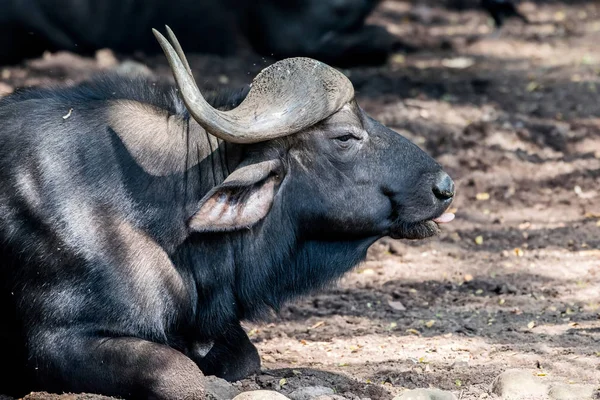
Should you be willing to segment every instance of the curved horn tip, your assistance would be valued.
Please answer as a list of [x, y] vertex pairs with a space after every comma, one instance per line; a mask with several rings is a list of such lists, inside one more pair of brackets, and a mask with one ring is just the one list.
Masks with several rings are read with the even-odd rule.
[[160, 41], [162, 39], [166, 39], [162, 34], [161, 32], [154, 28], [152, 28], [152, 32], [156, 38]]

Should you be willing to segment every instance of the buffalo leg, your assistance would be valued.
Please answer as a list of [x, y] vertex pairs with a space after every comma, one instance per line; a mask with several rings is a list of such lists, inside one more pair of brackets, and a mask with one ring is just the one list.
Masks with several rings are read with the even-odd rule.
[[208, 353], [204, 356], [197, 354], [190, 355], [197, 363], [205, 375], [214, 375], [229, 381], [234, 381], [242, 379], [249, 375], [256, 373], [260, 371], [260, 357], [257, 350], [248, 337], [240, 325], [236, 325], [227, 330], [226, 334], [214, 340], [212, 347]]
[[98, 393], [126, 398], [143, 399], [204, 399], [203, 376], [197, 365], [183, 354], [167, 346], [131, 337], [105, 338], [81, 338], [68, 335], [41, 335], [47, 338], [38, 348], [45, 350], [40, 354], [36, 354], [34, 366], [42, 387], [61, 391]]

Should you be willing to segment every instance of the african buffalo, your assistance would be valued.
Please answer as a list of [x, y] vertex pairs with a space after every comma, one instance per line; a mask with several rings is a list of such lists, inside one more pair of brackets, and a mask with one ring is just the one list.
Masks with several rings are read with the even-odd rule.
[[264, 55], [279, 58], [305, 56], [336, 64], [375, 64], [384, 62], [393, 47], [392, 37], [383, 27], [365, 24], [365, 19], [380, 0], [101, 0], [0, 0], [0, 63], [20, 61], [24, 57], [37, 56], [45, 50], [65, 50], [85, 54], [106, 47], [125, 54], [138, 50], [151, 53], [161, 50], [148, 34], [152, 26], [168, 24], [178, 31], [182, 44], [189, 51], [230, 55], [245, 42]]
[[240, 325], [240, 320], [258, 320], [290, 299], [327, 285], [363, 260], [370, 245], [383, 236], [417, 239], [435, 235], [439, 224], [454, 218], [445, 211], [454, 197], [454, 184], [438, 163], [409, 141], [371, 118], [357, 105], [352, 84], [341, 72], [309, 58], [285, 59], [265, 69], [256, 77], [242, 101], [229, 111], [212, 107], [199, 92], [179, 43], [169, 29], [169, 40], [154, 32], [168, 57], [179, 91], [140, 80], [105, 78], [70, 88], [24, 90], [0, 100], [0, 310], [4, 371], [0, 376], [0, 392], [21, 394], [29, 390], [92, 392], [131, 398], [190, 399], [203, 398], [203, 375], [216, 375], [233, 381], [260, 370], [259, 355]]

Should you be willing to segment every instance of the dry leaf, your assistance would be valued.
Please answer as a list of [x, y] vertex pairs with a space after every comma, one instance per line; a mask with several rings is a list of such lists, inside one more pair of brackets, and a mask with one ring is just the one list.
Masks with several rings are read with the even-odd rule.
[[403, 64], [405, 61], [405, 56], [401, 54], [396, 54], [391, 57], [391, 62], [395, 64]]
[[514, 252], [517, 257], [523, 257], [524, 253], [522, 249], [518, 248], [516, 248], [515, 247]]
[[435, 320], [430, 320], [426, 322], [425, 325], [427, 328], [431, 328], [435, 323]]
[[534, 328], [536, 326], [535, 321], [532, 321], [527, 324], [528, 329], [530, 329], [530, 330]]
[[418, 330], [411, 328], [410, 328], [406, 330], [407, 333], [412, 334], [418, 336], [422, 335], [421, 334]]
[[473, 65], [475, 62], [472, 58], [462, 57], [457, 57], [455, 58], [442, 60], [442, 65], [447, 68], [456, 69], [464, 69], [469, 67]]
[[309, 326], [309, 330], [315, 329], [321, 326], [326, 323], [324, 321], [320, 321], [316, 323], [310, 327]]
[[367, 269], [358, 270], [357, 273], [361, 274], [370, 275], [374, 274], [375, 272], [374, 270], [370, 268], [365, 268]]
[[287, 382], [286, 378], [281, 378], [279, 381], [279, 386], [283, 387], [283, 386], [287, 384]]
[[540, 86], [537, 82], [533, 81], [530, 81], [526, 87], [526, 89], [528, 92], [532, 92], [539, 88]]
[[486, 192], [481, 192], [483, 193], [477, 193], [476, 195], [476, 199], [480, 201], [485, 201], [490, 199], [490, 194]]
[[480, 235], [478, 236], [474, 239], [474, 242], [478, 245], [484, 244], [483, 243], [483, 236]]

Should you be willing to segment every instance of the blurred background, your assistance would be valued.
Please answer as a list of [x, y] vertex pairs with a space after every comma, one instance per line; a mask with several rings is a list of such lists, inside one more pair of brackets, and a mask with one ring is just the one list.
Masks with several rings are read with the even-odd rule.
[[303, 387], [325, 387], [346, 399], [389, 399], [407, 389], [435, 387], [453, 393], [459, 399], [487, 399], [502, 394], [503, 387], [492, 389], [492, 382], [506, 369], [521, 368], [523, 394], [532, 378], [571, 396], [557, 398], [592, 399], [600, 381], [600, 41], [600, 2], [596, 0], [501, 1], [497, 0], [104, 0], [0, 0], [0, 97], [28, 86], [71, 85], [107, 72], [147, 77], [149, 83], [174, 81], [150, 30], [169, 24], [181, 40], [198, 83], [205, 92], [236, 89], [248, 84], [263, 67], [284, 56], [311, 56], [336, 66], [353, 81], [359, 104], [375, 118], [417, 143], [441, 162], [457, 183], [456, 218], [437, 238], [417, 242], [383, 239], [370, 249], [368, 260], [334, 287], [284, 308], [271, 324], [247, 325], [250, 337], [259, 348], [267, 373], [236, 383], [235, 389], [267, 388], [289, 394]]
[[[186, 51], [231, 56], [245, 47], [262, 55], [278, 58], [298, 56], [308, 56], [337, 65], [383, 64], [391, 52], [419, 48], [405, 44], [403, 35], [387, 29], [376, 21], [365, 21], [382, 0], [106, 0], [101, 2], [89, 0], [0, 0], [0, 63], [13, 63], [51, 51], [64, 50], [88, 55], [101, 48], [109, 48], [122, 54], [141, 52], [150, 54], [158, 52], [158, 46], [149, 32], [151, 28], [158, 28], [169, 25], [177, 32]], [[436, 5], [455, 10], [479, 9], [491, 18], [494, 28], [500, 29], [508, 19], [517, 19], [526, 24], [530, 21], [512, 0], [439, 0]], [[396, 14], [397, 19], [408, 18], [432, 22], [443, 17], [424, 2], [414, 2], [406, 14]], [[531, 13], [535, 13], [535, 8], [528, 7]]]

